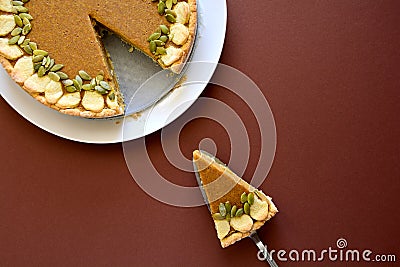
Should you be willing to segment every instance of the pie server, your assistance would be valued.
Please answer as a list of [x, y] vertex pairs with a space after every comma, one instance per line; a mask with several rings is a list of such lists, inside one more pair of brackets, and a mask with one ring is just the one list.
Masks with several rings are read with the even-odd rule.
[[[276, 267], [278, 266], [276, 262], [273, 259], [270, 254], [267, 250], [267, 246], [262, 242], [258, 235], [256, 231], [254, 231], [250, 234], [249, 239], [250, 237], [258, 248], [259, 249], [258, 256], [268, 262], [271, 267]], [[210, 206], [200, 178], [200, 177], [196, 164], [193, 162], [194, 171], [196, 178], [198, 184], [203, 197], [204, 201], [208, 208], [211, 213], [211, 211]], [[219, 159], [212, 155], [204, 151], [200, 151], [206, 154], [215, 159], [215, 161], [220, 162]]]

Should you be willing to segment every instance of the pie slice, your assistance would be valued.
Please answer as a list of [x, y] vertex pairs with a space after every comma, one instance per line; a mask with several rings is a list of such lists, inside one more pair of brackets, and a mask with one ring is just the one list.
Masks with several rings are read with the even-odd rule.
[[221, 245], [224, 248], [250, 235], [252, 231], [256, 230], [263, 226], [265, 222], [272, 218], [278, 211], [271, 198], [259, 190], [250, 185], [230, 170], [227, 166], [211, 155], [204, 151], [197, 150], [193, 152], [193, 160], [206, 199], [209, 205], [209, 207]]
[[102, 46], [101, 36], [105, 30], [118, 36], [131, 47], [138, 49], [163, 68], [179, 74], [188, 59], [195, 40], [197, 23], [197, 11], [196, 0], [76, 0], [72, 1], [56, 0], [22, 0], [18, 1], [0, 0], [0, 62], [16, 82], [35, 98], [44, 104], [63, 113], [84, 117], [97, 118], [111, 117], [124, 114], [124, 100], [119, 88], [110, 57]]

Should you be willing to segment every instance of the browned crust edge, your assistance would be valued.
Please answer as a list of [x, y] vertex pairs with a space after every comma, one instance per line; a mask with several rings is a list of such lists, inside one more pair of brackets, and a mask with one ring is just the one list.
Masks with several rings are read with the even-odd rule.
[[4, 57], [1, 54], [0, 56], [0, 63], [3, 67], [9, 74], [11, 77], [12, 73], [13, 67], [9, 60]]

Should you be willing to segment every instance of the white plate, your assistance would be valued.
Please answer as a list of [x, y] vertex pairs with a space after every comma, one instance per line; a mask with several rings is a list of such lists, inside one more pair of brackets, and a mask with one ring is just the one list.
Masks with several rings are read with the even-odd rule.
[[[8, 75], [4, 69], [0, 68], [0, 94], [16, 111], [30, 122], [48, 132], [67, 139], [83, 142], [105, 144], [133, 140], [144, 136], [160, 129], [180, 116], [199, 96], [206, 86], [204, 82], [190, 85], [190, 90], [183, 90], [186, 88], [180, 88], [171, 92], [151, 109], [144, 111], [139, 118], [128, 117], [124, 120], [94, 120], [79, 118], [62, 114], [41, 104], [20, 88]], [[198, 0], [198, 33], [196, 41], [196, 48], [193, 52], [192, 62], [211, 62], [210, 67], [201, 75], [203, 81], [209, 81], [217, 66], [222, 50], [225, 36], [227, 16], [226, 0]], [[185, 75], [188, 83], [198, 80], [195, 66], [189, 65]], [[167, 119], [163, 116], [156, 115], [170, 114]], [[177, 110], [178, 106], [182, 107]]]

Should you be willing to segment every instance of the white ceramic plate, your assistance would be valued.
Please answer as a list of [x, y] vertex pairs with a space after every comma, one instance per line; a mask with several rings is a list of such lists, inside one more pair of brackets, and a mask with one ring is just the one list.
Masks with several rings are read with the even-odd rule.
[[[196, 66], [189, 65], [185, 74], [187, 83], [194, 81], [189, 90], [179, 88], [170, 93], [150, 109], [143, 111], [139, 118], [128, 117], [124, 119], [106, 120], [93, 120], [64, 115], [41, 104], [20, 88], [8, 75], [4, 69], [0, 67], [0, 92], [2, 97], [22, 116], [35, 125], [51, 133], [64, 138], [76, 141], [101, 144], [122, 142], [139, 138], [162, 128], [180, 116], [199, 96], [205, 87], [206, 83], [196, 83], [198, 76]], [[198, 34], [191, 62], [211, 62], [206, 70], [202, 67], [201, 81], [209, 81], [217, 66], [222, 50], [225, 36], [227, 16], [226, 0], [198, 0]], [[164, 114], [169, 114], [166, 119]], [[177, 110], [178, 106], [182, 107]]]

